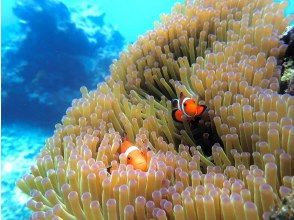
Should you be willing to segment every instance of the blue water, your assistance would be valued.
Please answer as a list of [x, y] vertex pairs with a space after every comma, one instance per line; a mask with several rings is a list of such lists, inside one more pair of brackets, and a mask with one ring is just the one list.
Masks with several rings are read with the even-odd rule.
[[[89, 0], [85, 1], [73, 0], [58, 1], [54, 0], [8, 0], [2, 2], [2, 40], [1, 45], [2, 79], [1, 104], [2, 116], [1, 145], [2, 149], [1, 156], [1, 198], [1, 219], [29, 219], [29, 211], [25, 206], [27, 199], [15, 186], [15, 181], [21, 176], [29, 171], [29, 167], [34, 163], [34, 159], [42, 147], [45, 139], [51, 135], [55, 125], [60, 120], [73, 98], [80, 96], [79, 89], [83, 84], [92, 89], [109, 74], [109, 66], [113, 59], [117, 58], [120, 52], [127, 44], [135, 41], [137, 37], [153, 27], [153, 22], [159, 19], [160, 13], [168, 13], [177, 0], [151, 0], [147, 1], [131, 0]], [[294, 15], [294, 1], [290, 0], [286, 13]]]

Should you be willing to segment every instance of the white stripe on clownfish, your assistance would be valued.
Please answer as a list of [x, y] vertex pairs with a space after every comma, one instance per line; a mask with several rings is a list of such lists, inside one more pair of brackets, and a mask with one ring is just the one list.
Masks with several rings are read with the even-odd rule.
[[186, 115], [184, 116], [190, 117], [194, 117], [192, 116], [191, 116], [186, 113], [184, 105], [186, 101], [190, 100], [192, 99], [187, 97], [183, 99], [181, 106], [181, 111]]
[[186, 111], [185, 112], [185, 108], [184, 106], [185, 102], [190, 100], [193, 98], [185, 97], [184, 99], [180, 98], [181, 99], [175, 99], [177, 102], [177, 109], [178, 109], [183, 112], [185, 116], [190, 118], [193, 117], [195, 116], [192, 116], [188, 115]]
[[127, 158], [129, 154], [134, 151], [139, 150], [139, 148], [135, 146], [130, 146], [126, 151], [125, 153], [124, 153]]

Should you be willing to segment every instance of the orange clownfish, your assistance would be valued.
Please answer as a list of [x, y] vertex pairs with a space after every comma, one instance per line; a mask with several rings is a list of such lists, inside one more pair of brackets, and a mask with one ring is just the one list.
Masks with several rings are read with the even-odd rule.
[[121, 149], [120, 153], [124, 153], [126, 155], [127, 159], [127, 164], [131, 164], [135, 170], [138, 169], [146, 172], [148, 168], [149, 160], [147, 156], [147, 151], [143, 151], [133, 144], [125, 137], [124, 137], [122, 142], [121, 145]]
[[188, 122], [192, 120], [193, 118], [202, 116], [202, 115], [205, 111], [207, 107], [208, 106], [202, 105], [198, 105], [195, 100], [196, 99], [185, 97], [184, 96], [182, 92], [180, 94], [180, 98], [178, 99], [174, 99], [172, 102], [173, 107], [172, 114], [173, 119], [178, 122], [182, 122], [186, 119]]

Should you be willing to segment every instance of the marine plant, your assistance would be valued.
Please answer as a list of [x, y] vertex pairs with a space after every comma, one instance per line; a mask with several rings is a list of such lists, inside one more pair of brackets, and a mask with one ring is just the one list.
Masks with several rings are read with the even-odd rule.
[[[275, 3], [269, 0], [197, 0], [175, 5], [171, 14], [161, 15], [161, 22], [155, 24], [155, 28], [139, 38], [127, 51], [121, 53], [120, 58], [111, 65], [111, 75], [93, 91], [88, 91], [86, 87], [81, 88], [82, 97], [74, 100], [59, 124], [57, 124], [53, 136], [47, 140], [31, 171], [17, 182], [17, 186], [31, 198], [26, 205], [33, 210], [32, 219], [173, 219], [177, 220], [190, 219], [268, 219], [273, 208], [282, 204], [282, 200], [290, 195], [294, 187], [294, 147], [294, 97], [288, 94], [278, 94], [281, 74], [281, 68], [279, 60], [285, 53], [287, 45], [278, 40], [290, 21], [282, 15], [287, 2]], [[171, 99], [178, 97], [181, 92], [196, 99], [198, 103], [206, 105], [210, 109], [205, 117], [194, 124], [174, 122], [171, 115]], [[117, 155], [123, 133], [141, 149], [150, 148], [149, 155], [151, 159], [148, 171], [135, 170], [128, 164], [124, 154]], [[113, 170], [111, 174], [106, 170], [110, 165]], [[206, 148], [211, 148], [211, 152], [206, 152]]]

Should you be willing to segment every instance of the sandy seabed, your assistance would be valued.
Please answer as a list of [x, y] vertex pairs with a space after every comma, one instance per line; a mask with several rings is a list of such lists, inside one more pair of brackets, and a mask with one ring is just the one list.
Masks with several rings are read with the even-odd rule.
[[21, 176], [25, 174], [33, 164], [37, 155], [44, 144], [45, 139], [49, 136], [49, 133], [40, 129], [23, 125], [15, 125], [4, 126], [3, 124], [1, 134], [1, 183], [1, 215], [0, 219], [7, 220], [20, 219], [29, 219], [30, 213], [29, 209], [27, 208], [25, 204], [29, 198], [18, 189], [15, 184], [16, 180]]

